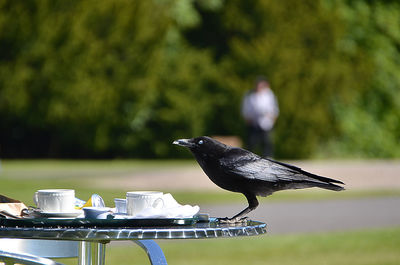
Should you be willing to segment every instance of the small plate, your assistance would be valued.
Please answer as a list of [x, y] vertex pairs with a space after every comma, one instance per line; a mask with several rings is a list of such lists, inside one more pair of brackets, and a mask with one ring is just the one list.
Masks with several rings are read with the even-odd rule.
[[38, 212], [36, 213], [42, 217], [52, 217], [61, 218], [63, 217], [68, 218], [66, 217], [74, 218], [79, 216], [83, 214], [83, 211], [81, 210], [77, 210], [73, 212], [64, 213], [63, 211], [62, 213], [56, 212]]

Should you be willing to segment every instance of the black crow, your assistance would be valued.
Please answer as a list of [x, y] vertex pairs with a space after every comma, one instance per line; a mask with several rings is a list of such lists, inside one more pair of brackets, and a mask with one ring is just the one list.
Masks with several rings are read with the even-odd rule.
[[277, 191], [289, 189], [296, 189], [316, 187], [337, 191], [343, 190], [345, 188], [332, 183], [344, 184], [343, 182], [333, 179], [312, 174], [292, 165], [280, 162], [267, 158], [263, 158], [249, 151], [239, 148], [228, 146], [212, 138], [205, 136], [189, 139], [179, 139], [172, 143], [189, 148], [206, 175], [218, 186], [229, 191], [243, 193], [247, 199], [249, 206], [242, 211], [231, 218], [226, 218], [225, 221], [232, 222], [239, 222], [241, 218], [257, 207], [259, 203], [256, 196], [267, 196]]

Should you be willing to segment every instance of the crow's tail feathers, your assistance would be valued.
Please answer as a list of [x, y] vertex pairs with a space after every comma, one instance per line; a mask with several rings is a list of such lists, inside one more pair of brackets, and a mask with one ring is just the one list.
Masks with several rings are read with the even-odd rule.
[[311, 178], [316, 180], [314, 183], [314, 185], [321, 188], [330, 190], [335, 191], [340, 191], [345, 190], [345, 188], [341, 186], [337, 185], [337, 184], [341, 184], [345, 185], [344, 183], [338, 180], [333, 179], [317, 175], [301, 170], [302, 171], [301, 173]]
[[345, 188], [341, 186], [335, 184], [329, 183], [314, 183], [315, 186], [321, 188], [330, 190], [335, 191], [340, 191], [345, 190]]
[[344, 187], [337, 185], [336, 184], [341, 184], [345, 185], [343, 182], [338, 180], [326, 177], [321, 176], [305, 171], [298, 167], [288, 164], [270, 159], [267, 159], [273, 162], [281, 165], [287, 168], [291, 172], [299, 174], [299, 173], [308, 177], [315, 180], [315, 182], [311, 180], [310, 183], [311, 185], [311, 182], [314, 186], [326, 189], [335, 191], [339, 191], [344, 190]]

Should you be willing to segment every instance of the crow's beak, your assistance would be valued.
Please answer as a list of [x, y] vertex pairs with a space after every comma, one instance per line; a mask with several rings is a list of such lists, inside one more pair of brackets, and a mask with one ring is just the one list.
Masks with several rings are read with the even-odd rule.
[[176, 140], [172, 143], [174, 144], [190, 148], [191, 146], [192, 148], [193, 144], [190, 140], [191, 139], [178, 139], [180, 140]]

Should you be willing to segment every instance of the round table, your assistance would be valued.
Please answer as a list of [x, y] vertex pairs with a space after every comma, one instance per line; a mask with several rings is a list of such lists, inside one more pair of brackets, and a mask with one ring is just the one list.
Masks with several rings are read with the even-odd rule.
[[0, 238], [38, 239], [55, 240], [65, 240], [80, 241], [79, 254], [79, 265], [105, 264], [105, 245], [111, 241], [131, 240], [143, 248], [147, 253], [152, 264], [167, 264], [163, 252], [154, 239], [192, 239], [247, 236], [254, 236], [266, 233], [266, 224], [261, 222], [249, 220], [246, 222], [235, 224], [227, 224], [219, 223], [215, 218], [211, 218], [206, 222], [198, 222], [192, 225], [153, 227], [110, 228], [69, 228], [65, 227], [53, 228], [27, 227], [0, 227]]

